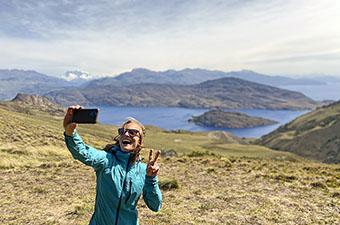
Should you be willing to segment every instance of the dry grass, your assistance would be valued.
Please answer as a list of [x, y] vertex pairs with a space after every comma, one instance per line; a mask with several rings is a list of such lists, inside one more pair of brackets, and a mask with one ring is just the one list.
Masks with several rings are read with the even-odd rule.
[[[147, 209], [141, 200], [139, 206], [141, 224], [285, 224], [334, 224], [339, 223], [340, 198], [339, 167], [317, 164], [296, 162], [234, 158], [221, 158], [217, 156], [191, 157], [182, 157], [161, 159], [161, 180], [177, 182], [180, 187], [163, 191], [164, 203], [162, 210], [158, 213], [154, 213]], [[37, 167], [28, 167], [4, 170], [0, 170], [2, 186], [0, 196], [1, 211], [0, 222], [6, 224], [87, 224], [92, 213], [95, 194], [95, 180], [94, 173], [91, 169], [71, 160], [66, 160], [56, 163], [47, 163]]]
[[[141, 225], [160, 224], [304, 224], [339, 224], [340, 200], [340, 166], [323, 164], [305, 160], [293, 155], [254, 145], [229, 144], [217, 142], [206, 133], [176, 133], [166, 132], [154, 127], [148, 127], [146, 145], [153, 148], [174, 149], [179, 153], [179, 157], [165, 158], [160, 159], [161, 172], [160, 179], [163, 186], [164, 206], [158, 214], [147, 209], [142, 200], [139, 205], [140, 221]], [[73, 160], [64, 145], [60, 118], [54, 118], [44, 114], [40, 116], [9, 112], [0, 108], [0, 224], [88, 224], [94, 206], [95, 190], [95, 178], [93, 170]], [[112, 141], [112, 127], [100, 125], [79, 126], [79, 131], [86, 142], [99, 148]], [[145, 158], [148, 151], [143, 151]]]

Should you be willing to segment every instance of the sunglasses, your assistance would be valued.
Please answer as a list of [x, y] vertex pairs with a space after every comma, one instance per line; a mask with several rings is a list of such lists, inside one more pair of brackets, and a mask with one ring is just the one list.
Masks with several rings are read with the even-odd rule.
[[130, 136], [135, 136], [140, 135], [140, 134], [139, 130], [135, 129], [129, 129], [119, 128], [118, 131], [119, 135], [122, 135], [126, 133], [127, 131]]

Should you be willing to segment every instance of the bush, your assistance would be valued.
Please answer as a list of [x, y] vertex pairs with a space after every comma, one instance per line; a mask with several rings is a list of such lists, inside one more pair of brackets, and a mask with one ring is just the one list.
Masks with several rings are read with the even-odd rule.
[[211, 156], [216, 156], [215, 154], [208, 151], [202, 152], [204, 151], [194, 151], [189, 154], [187, 155], [190, 157], [196, 157]]
[[314, 188], [326, 189], [327, 190], [328, 189], [326, 184], [322, 182], [314, 182], [309, 185]]
[[280, 174], [274, 177], [276, 178], [274, 179], [286, 182], [294, 182], [292, 181], [297, 180], [297, 177], [293, 175], [288, 175]]
[[168, 149], [170, 150], [162, 150], [161, 152], [161, 156], [164, 157], [177, 157], [178, 155], [176, 151], [172, 149]]
[[173, 189], [177, 189], [179, 188], [179, 184], [177, 180], [174, 178], [162, 178], [164, 179], [160, 179], [159, 184], [160, 189], [169, 191], [169, 190]]
[[213, 167], [209, 167], [208, 169], [207, 167], [207, 173], [215, 173], [216, 172], [214, 168]]

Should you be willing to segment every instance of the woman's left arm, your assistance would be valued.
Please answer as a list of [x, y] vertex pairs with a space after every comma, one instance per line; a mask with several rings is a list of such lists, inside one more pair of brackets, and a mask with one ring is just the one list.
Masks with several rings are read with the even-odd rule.
[[143, 198], [145, 202], [149, 209], [156, 212], [160, 210], [162, 206], [162, 195], [158, 185], [158, 180], [157, 176], [150, 176], [146, 175], [144, 188], [143, 189]]
[[152, 157], [152, 150], [151, 148], [149, 155], [149, 159], [147, 164], [145, 182], [143, 190], [143, 197], [145, 202], [149, 209], [156, 212], [160, 210], [162, 206], [162, 196], [158, 183], [158, 179], [157, 175], [159, 170], [159, 166], [158, 165], [157, 160], [160, 154], [160, 151], [157, 151], [153, 160]]

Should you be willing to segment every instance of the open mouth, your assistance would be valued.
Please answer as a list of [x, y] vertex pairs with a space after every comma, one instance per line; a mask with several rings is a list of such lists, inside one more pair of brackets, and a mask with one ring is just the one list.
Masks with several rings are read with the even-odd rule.
[[126, 139], [122, 141], [123, 145], [125, 145], [132, 144], [132, 140], [128, 139]]

